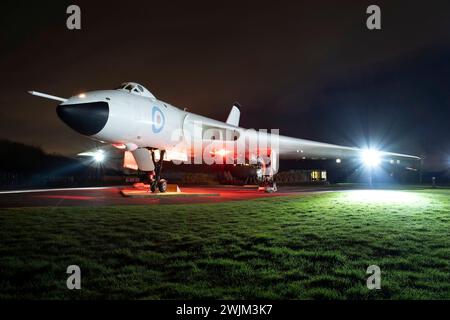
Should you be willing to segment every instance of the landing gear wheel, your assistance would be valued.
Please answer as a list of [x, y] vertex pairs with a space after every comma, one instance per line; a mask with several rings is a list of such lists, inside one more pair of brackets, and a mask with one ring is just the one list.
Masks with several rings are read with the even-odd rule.
[[161, 193], [165, 193], [167, 190], [167, 181], [163, 179], [158, 182], [158, 188]]
[[272, 180], [274, 179], [267, 179], [267, 178], [262, 182], [261, 182], [258, 188], [258, 191], [263, 191], [267, 193], [270, 193], [277, 192], [277, 189], [276, 182]]
[[268, 183], [265, 187], [265, 191], [266, 193], [270, 193], [277, 192], [277, 187], [275, 182], [271, 182], [273, 183]]
[[258, 191], [263, 191], [269, 193], [277, 192], [277, 186], [274, 180], [274, 173], [273, 166], [275, 161], [272, 159], [273, 153], [271, 153], [271, 157], [269, 161], [269, 165], [267, 165], [268, 160], [263, 157], [258, 157], [257, 160], [256, 169], [257, 179], [259, 183]]

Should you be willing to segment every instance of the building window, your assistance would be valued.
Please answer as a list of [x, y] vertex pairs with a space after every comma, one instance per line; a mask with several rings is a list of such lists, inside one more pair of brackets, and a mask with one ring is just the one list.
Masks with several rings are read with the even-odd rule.
[[327, 179], [327, 172], [325, 171], [324, 171], [315, 170], [311, 171], [311, 180], [314, 181], [326, 181]]

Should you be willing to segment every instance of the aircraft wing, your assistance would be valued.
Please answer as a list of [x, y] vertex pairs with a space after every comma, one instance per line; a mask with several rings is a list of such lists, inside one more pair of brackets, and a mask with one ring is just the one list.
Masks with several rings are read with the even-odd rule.
[[[238, 140], [245, 142], [245, 156], [247, 159], [252, 158], [257, 154], [270, 154], [270, 150], [278, 150], [278, 155], [280, 159], [327, 159], [341, 159], [362, 158], [367, 151], [359, 148], [338, 145], [296, 138], [279, 135], [279, 136], [272, 135], [266, 131], [264, 132], [239, 128], [229, 123], [224, 123], [204, 117], [192, 114], [188, 114], [184, 119], [183, 128], [185, 135], [189, 137], [188, 141], [195, 141], [195, 139], [202, 139], [203, 147], [207, 147], [213, 142], [219, 142], [218, 146], [211, 149], [218, 149], [218, 154], [234, 154], [234, 150], [233, 137], [238, 136]], [[385, 160], [398, 160], [400, 159], [419, 160], [420, 158], [416, 156], [384, 151], [376, 151], [376, 156]], [[233, 124], [237, 124], [239, 119], [238, 107], [231, 111], [229, 119], [233, 119]], [[195, 126], [197, 126], [202, 137], [192, 136]], [[205, 138], [205, 131], [211, 132], [215, 139]], [[183, 153], [194, 156], [194, 151], [191, 147]], [[238, 148], [236, 157], [240, 157]], [[228, 146], [225, 142], [231, 143]]]
[[[364, 150], [359, 148], [343, 146], [319, 142], [304, 139], [300, 139], [283, 136], [279, 136], [279, 157], [282, 159], [300, 159], [304, 157], [310, 159], [344, 159], [361, 157]], [[401, 158], [413, 160], [419, 160], [420, 158], [416, 156], [390, 152], [383, 151], [379, 151], [378, 155], [383, 158], [397, 159]]]

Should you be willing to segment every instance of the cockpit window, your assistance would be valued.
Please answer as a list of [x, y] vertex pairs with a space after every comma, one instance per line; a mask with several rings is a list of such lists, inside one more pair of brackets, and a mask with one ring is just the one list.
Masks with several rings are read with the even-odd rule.
[[143, 97], [147, 97], [149, 98], [156, 99], [154, 95], [144, 87], [141, 85], [137, 83], [131, 82], [126, 82], [117, 88], [117, 90], [126, 90], [130, 92], [131, 93], [136, 94]]

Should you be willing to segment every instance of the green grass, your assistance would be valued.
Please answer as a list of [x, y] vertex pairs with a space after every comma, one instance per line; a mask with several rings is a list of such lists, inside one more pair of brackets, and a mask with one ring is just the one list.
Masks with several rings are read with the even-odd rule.
[[[450, 299], [450, 190], [415, 191], [405, 192], [391, 191], [366, 198], [364, 193], [334, 193], [270, 198], [241, 202], [229, 202], [216, 204], [125, 206], [94, 208], [26, 208], [0, 210], [0, 298], [59, 299], [185, 299], [208, 298], [239, 299], [243, 298], [298, 299]], [[69, 291], [66, 287], [66, 267], [73, 264], [80, 265], [82, 273], [82, 290]], [[374, 264], [380, 266], [382, 273], [381, 290], [368, 290], [366, 286], [366, 268]]]

